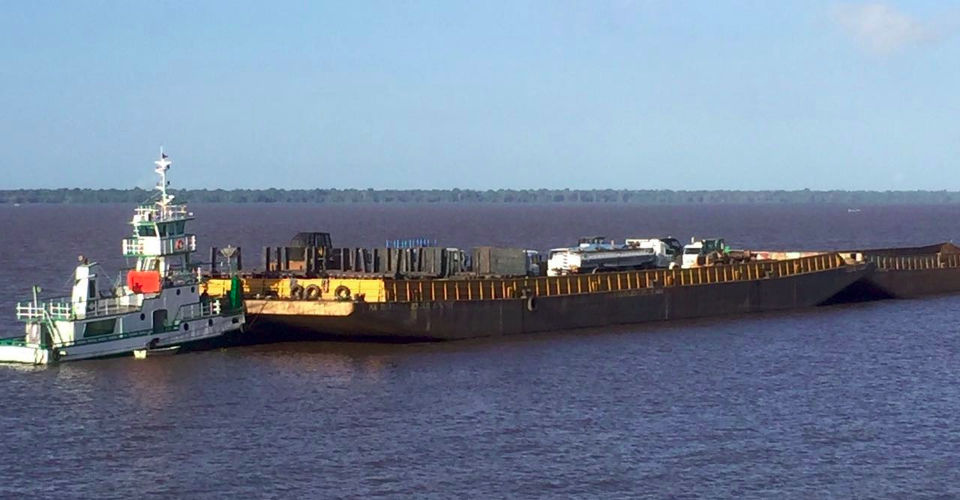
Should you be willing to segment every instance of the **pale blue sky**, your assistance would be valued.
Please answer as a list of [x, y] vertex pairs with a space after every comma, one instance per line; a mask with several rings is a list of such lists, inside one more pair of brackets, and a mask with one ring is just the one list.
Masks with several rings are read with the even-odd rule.
[[0, 1], [0, 187], [149, 187], [152, 162], [162, 144], [174, 160], [173, 187], [546, 188], [791, 189], [960, 189], [960, 3], [933, 1], [863, 3], [824, 1], [668, 1], [664, 0], [459, 2], [100, 2]]

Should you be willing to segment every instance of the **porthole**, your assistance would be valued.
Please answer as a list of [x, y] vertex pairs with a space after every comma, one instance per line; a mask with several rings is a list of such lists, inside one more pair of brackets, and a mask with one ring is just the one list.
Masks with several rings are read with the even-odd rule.
[[146, 314], [142, 313], [139, 316], [139, 317], [141, 321], [145, 320], [145, 315]]
[[188, 323], [184, 323], [183, 326], [183, 330], [185, 331], [189, 330], [189, 325]]

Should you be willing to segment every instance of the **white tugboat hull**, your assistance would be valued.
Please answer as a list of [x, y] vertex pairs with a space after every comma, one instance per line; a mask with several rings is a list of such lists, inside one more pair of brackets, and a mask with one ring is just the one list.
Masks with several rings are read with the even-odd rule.
[[18, 363], [36, 365], [44, 365], [49, 364], [52, 360], [51, 351], [45, 348], [29, 346], [7, 345], [0, 345], [0, 362], [11, 363]]
[[197, 325], [187, 330], [182, 329], [160, 333], [144, 332], [135, 332], [129, 337], [104, 341], [53, 348], [48, 348], [26, 345], [0, 345], [0, 363], [18, 363], [38, 365], [52, 364], [57, 362], [74, 361], [114, 356], [156, 349], [179, 347], [203, 340], [213, 339], [231, 331], [239, 330], [244, 321], [244, 315], [240, 315], [206, 318], [196, 321]]

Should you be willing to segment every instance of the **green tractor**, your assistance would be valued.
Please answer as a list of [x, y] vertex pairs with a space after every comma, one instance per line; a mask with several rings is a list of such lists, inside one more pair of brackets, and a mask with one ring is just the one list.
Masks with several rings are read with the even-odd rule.
[[738, 263], [751, 260], [752, 257], [749, 251], [731, 249], [726, 243], [723, 238], [712, 238], [697, 240], [692, 238], [691, 243], [684, 246], [682, 261], [682, 267], [687, 268]]

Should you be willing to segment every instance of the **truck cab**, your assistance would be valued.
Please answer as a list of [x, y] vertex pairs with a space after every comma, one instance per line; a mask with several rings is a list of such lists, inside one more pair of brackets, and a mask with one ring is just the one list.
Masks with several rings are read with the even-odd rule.
[[524, 252], [527, 271], [527, 276], [540, 276], [544, 273], [542, 269], [545, 265], [541, 265], [543, 260], [542, 257], [537, 250], [525, 249]]

